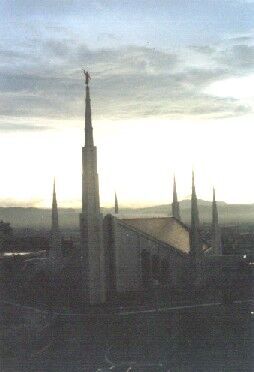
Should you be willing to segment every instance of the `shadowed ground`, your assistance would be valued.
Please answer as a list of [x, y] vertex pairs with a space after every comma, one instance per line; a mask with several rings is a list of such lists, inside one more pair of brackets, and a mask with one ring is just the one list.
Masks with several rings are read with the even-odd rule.
[[[250, 371], [253, 364], [253, 336], [251, 307], [250, 303], [234, 303], [226, 306], [218, 304], [213, 305], [177, 307], [150, 311], [120, 311], [116, 314], [54, 314], [47, 312], [36, 311], [30, 308], [2, 305], [1, 318], [1, 349], [2, 371], [95, 371], [100, 368], [106, 371], [110, 365], [109, 360], [120, 367], [110, 370], [126, 371], [128, 366], [134, 361], [140, 365], [132, 366], [132, 371], [169, 371], [230, 371]], [[149, 368], [149, 363], [154, 365]], [[146, 363], [145, 367], [141, 365]]]

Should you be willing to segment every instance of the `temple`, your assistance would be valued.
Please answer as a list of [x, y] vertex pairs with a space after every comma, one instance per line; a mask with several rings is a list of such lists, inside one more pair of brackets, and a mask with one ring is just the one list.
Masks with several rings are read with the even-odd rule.
[[[191, 219], [190, 228], [180, 220], [180, 211], [176, 188], [176, 181], [174, 176], [173, 188], [172, 216], [167, 216], [146, 218], [128, 217], [119, 212], [118, 200], [115, 192], [114, 213], [103, 217], [100, 207], [99, 180], [97, 170], [97, 149], [94, 144], [89, 80], [90, 76], [85, 70], [85, 145], [82, 149], [82, 211], [80, 215], [80, 241], [79, 248], [76, 252], [76, 261], [69, 265], [71, 276], [79, 279], [80, 296], [84, 303], [92, 305], [102, 303], [130, 293], [143, 293], [159, 286], [170, 291], [188, 287], [191, 283], [192, 287], [201, 287], [205, 284], [206, 278], [205, 266], [211, 255], [221, 256], [221, 248], [218, 218], [218, 213], [214, 191], [213, 198], [212, 223], [212, 236], [211, 243], [205, 241], [200, 234], [198, 202], [195, 185], [194, 172], [192, 174]], [[52, 246], [50, 256], [55, 259], [60, 256], [59, 245], [59, 236], [58, 217], [55, 186], [54, 182], [52, 208]], [[78, 270], [81, 275], [75, 275]]]

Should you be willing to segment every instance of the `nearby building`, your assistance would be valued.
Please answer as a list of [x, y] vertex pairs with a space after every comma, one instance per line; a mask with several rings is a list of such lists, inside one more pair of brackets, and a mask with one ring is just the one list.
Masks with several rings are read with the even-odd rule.
[[13, 234], [12, 227], [11, 229], [10, 223], [4, 222], [1, 219], [0, 222], [0, 252], [2, 252], [6, 250], [9, 245], [10, 241], [12, 240]]

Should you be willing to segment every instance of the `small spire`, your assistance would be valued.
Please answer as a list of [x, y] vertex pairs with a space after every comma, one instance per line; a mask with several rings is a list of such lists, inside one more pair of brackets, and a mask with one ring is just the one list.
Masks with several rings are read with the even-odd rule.
[[195, 177], [194, 170], [192, 170], [192, 190], [191, 201], [192, 217], [199, 229], [199, 217], [198, 206], [196, 190], [195, 185]]
[[177, 201], [177, 197], [176, 186], [176, 180], [175, 175], [174, 173], [173, 182], [173, 201]]
[[51, 225], [52, 231], [56, 230], [54, 231], [58, 230], [58, 210], [56, 194], [55, 179], [54, 177], [53, 186], [52, 204], [52, 227]]
[[198, 286], [202, 284], [204, 272], [203, 271], [203, 248], [202, 241], [200, 235], [200, 227], [198, 207], [197, 197], [195, 187], [195, 180], [194, 171], [192, 171], [192, 185], [191, 208], [191, 220], [190, 243], [190, 253], [192, 265], [192, 276], [193, 284]]
[[62, 258], [61, 243], [61, 235], [59, 230], [58, 217], [58, 208], [57, 204], [55, 179], [54, 177], [53, 185], [52, 206], [52, 212], [51, 231], [50, 244], [49, 257], [53, 260], [61, 260]]
[[56, 199], [56, 195], [55, 182], [55, 178], [54, 176], [53, 183], [53, 194], [52, 203], [55, 203], [53, 202], [57, 203]]
[[212, 212], [212, 246], [215, 254], [222, 254], [221, 247], [221, 237], [219, 223], [218, 215], [218, 211], [215, 194], [215, 189], [213, 186], [213, 193]]
[[115, 193], [115, 214], [118, 214], [119, 212], [118, 201], [116, 191]]
[[192, 171], [192, 186], [191, 207], [191, 250], [194, 255], [198, 254], [201, 248], [201, 246], [199, 234], [199, 216], [197, 199], [195, 187], [195, 180], [194, 171]]
[[192, 194], [195, 194], [196, 196], [195, 185], [195, 178], [194, 169], [192, 169]]
[[216, 200], [215, 193], [215, 189], [213, 186], [213, 195], [212, 210], [212, 218], [213, 224], [218, 224], [218, 213]]
[[176, 183], [175, 175], [174, 174], [173, 183], [173, 198], [172, 209], [172, 213], [173, 217], [179, 220], [180, 220], [180, 215], [179, 204], [177, 196]]

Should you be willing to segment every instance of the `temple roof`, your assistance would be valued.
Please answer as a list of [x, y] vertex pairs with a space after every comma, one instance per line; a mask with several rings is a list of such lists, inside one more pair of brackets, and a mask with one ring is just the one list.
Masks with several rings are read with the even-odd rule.
[[124, 223], [153, 237], [185, 253], [189, 253], [190, 248], [189, 235], [189, 229], [184, 224], [173, 217], [160, 217], [156, 218], [137, 218], [119, 219]]

